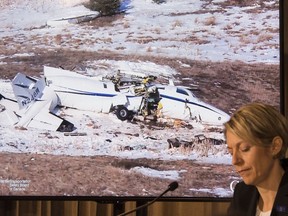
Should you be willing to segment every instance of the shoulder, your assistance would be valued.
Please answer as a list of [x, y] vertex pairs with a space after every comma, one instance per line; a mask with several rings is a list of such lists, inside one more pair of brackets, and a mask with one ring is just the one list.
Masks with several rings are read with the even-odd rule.
[[274, 203], [273, 210], [273, 214], [278, 215], [288, 215], [288, 205], [287, 201], [288, 197], [288, 170], [286, 169], [285, 173], [282, 178]]
[[250, 192], [256, 190], [257, 190], [255, 186], [249, 185], [247, 185], [243, 182], [238, 182], [240, 183], [236, 184], [234, 192], [234, 194], [237, 193], [245, 193]]
[[287, 173], [288, 169], [288, 158], [283, 158], [285, 159], [281, 159], [280, 161], [283, 168]]
[[228, 211], [228, 215], [234, 216], [239, 215], [243, 216], [244, 215], [250, 215], [251, 213], [255, 215], [256, 208], [257, 202], [259, 195], [257, 188], [254, 186], [247, 185], [243, 182], [239, 182], [235, 187], [233, 198], [230, 204]]
[[284, 175], [283, 176], [281, 181], [280, 186], [281, 187], [285, 185], [287, 185], [288, 181], [288, 159], [282, 159], [281, 162], [281, 164], [283, 168], [285, 171]]
[[[248, 194], [250, 198], [252, 198], [251, 195], [252, 194], [258, 195], [258, 191], [256, 187], [251, 185], [247, 185], [243, 182], [239, 182], [235, 187], [234, 193], [233, 197], [236, 199], [241, 199], [246, 197], [247, 198]], [[242, 200], [241, 201], [242, 203]]]

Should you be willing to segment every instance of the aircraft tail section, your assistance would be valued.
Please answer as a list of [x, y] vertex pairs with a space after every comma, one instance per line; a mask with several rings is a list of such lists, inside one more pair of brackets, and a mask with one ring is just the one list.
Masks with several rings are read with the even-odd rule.
[[12, 81], [12, 87], [16, 100], [6, 98], [2, 95], [0, 95], [0, 103], [4, 108], [3, 114], [5, 113], [9, 123], [17, 127], [25, 127], [23, 128], [31, 127], [48, 130], [57, 131], [64, 131], [66, 132], [74, 130], [74, 125], [68, 121], [55, 114], [55, 109], [58, 104], [58, 98], [54, 91], [46, 85], [44, 78], [36, 79], [26, 75], [18, 73]]
[[12, 85], [13, 91], [18, 103], [20, 109], [23, 109], [28, 107], [34, 102], [38, 99], [42, 97], [44, 88], [46, 86], [44, 78], [36, 79], [33, 78], [25, 75], [21, 73], [18, 73], [12, 81]]

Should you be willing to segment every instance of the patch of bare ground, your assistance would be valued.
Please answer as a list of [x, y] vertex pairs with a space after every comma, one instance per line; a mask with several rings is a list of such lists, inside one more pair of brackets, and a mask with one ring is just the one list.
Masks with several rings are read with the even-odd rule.
[[114, 22], [120, 19], [122, 19], [126, 16], [123, 14], [115, 14], [117, 15], [109, 16], [101, 16], [96, 19], [93, 20], [86, 24], [92, 27], [97, 29], [103, 27], [107, 27], [116, 25], [115, 24]]
[[134, 171], [133, 168], [138, 166], [159, 170], [170, 170], [176, 168], [183, 171], [180, 175], [185, 181], [179, 180], [179, 189], [167, 195], [174, 197], [209, 197], [211, 192], [200, 191], [197, 189], [206, 188], [212, 188], [216, 186], [220, 188], [229, 188], [229, 183], [232, 181], [231, 176], [235, 175], [232, 166], [212, 164], [200, 164], [193, 161], [186, 160], [168, 161], [145, 159], [138, 160], [128, 159], [120, 159], [115, 157], [97, 156], [88, 157], [29, 154], [17, 154], [1, 153], [0, 162], [4, 168], [0, 170], [0, 176], [4, 179], [16, 182], [26, 182], [23, 187], [11, 184], [11, 182], [1, 182], [1, 195], [26, 196], [37, 196], [41, 195], [43, 199], [50, 196], [56, 196], [68, 198], [71, 196], [77, 196], [92, 199], [110, 200], [113, 196], [115, 200], [119, 196], [124, 196], [129, 199], [135, 199], [136, 196], [141, 196], [150, 197], [159, 194], [165, 190], [172, 180], [145, 176]]

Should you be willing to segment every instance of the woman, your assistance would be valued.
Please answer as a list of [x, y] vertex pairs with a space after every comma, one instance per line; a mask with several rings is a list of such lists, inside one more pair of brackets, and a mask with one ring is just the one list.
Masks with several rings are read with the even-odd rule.
[[228, 122], [224, 123], [225, 129], [225, 135], [229, 151], [232, 156], [232, 163], [239, 174], [242, 178], [243, 182], [238, 183], [235, 188], [233, 198], [228, 210], [228, 215], [233, 216], [280, 216], [284, 215], [288, 216], [288, 161], [285, 157], [288, 144], [288, 120], [276, 110], [272, 106], [258, 103], [252, 103], [242, 107], [233, 114]]

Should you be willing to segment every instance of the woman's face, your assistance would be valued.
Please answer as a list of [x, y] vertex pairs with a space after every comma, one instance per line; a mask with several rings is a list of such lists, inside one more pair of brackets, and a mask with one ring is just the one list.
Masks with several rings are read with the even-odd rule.
[[239, 174], [242, 178], [245, 183], [249, 185], [260, 186], [267, 183], [271, 177], [270, 173], [274, 163], [275, 163], [271, 149], [271, 147], [262, 147], [257, 145], [253, 145], [245, 141], [228, 130], [226, 133], [226, 138], [228, 149], [232, 156], [232, 163]]

